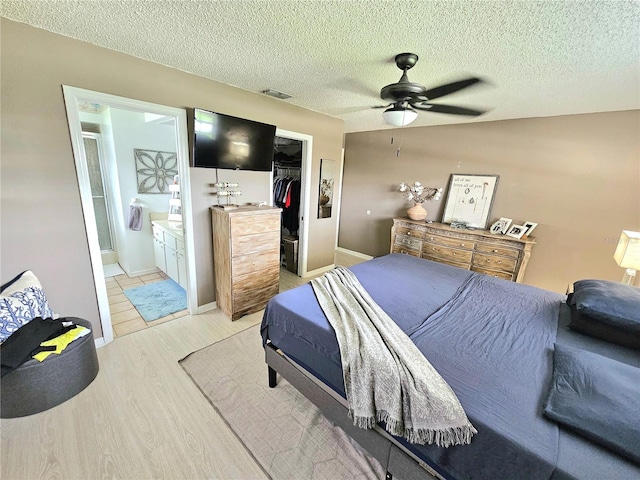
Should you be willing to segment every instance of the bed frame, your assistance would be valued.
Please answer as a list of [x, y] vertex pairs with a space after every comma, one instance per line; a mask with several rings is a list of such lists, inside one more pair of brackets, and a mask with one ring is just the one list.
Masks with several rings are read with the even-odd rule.
[[277, 384], [277, 374], [279, 374], [308, 399], [318, 407], [326, 418], [342, 429], [365, 450], [372, 456], [378, 460], [386, 471], [386, 479], [391, 480], [395, 474], [398, 478], [423, 478], [427, 480], [445, 480], [438, 473], [408, 450], [383, 429], [378, 426], [371, 430], [360, 429], [352, 424], [348, 417], [347, 401], [340, 396], [295, 362], [290, 359], [272, 343], [268, 342], [265, 347], [266, 362], [268, 366], [268, 375], [269, 387], [274, 388]]

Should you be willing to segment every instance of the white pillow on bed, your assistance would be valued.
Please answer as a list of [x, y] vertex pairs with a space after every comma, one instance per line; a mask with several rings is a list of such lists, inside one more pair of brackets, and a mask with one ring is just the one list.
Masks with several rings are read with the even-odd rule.
[[36, 276], [30, 271], [25, 271], [3, 286], [0, 292], [0, 341], [1, 343], [19, 328], [37, 317], [46, 318], [52, 318], [53, 314], [41, 285]]

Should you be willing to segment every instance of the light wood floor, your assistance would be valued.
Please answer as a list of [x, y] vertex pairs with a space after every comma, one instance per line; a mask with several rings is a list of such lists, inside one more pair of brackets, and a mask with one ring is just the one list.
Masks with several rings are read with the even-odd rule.
[[[88, 480], [101, 478], [136, 479], [263, 479], [267, 477], [229, 428], [179, 366], [178, 361], [190, 353], [259, 323], [262, 316], [262, 311], [230, 323], [217, 309], [209, 313], [193, 316], [189, 315], [118, 338], [98, 350], [100, 371], [96, 379], [82, 392], [63, 404], [41, 413], [27, 417], [0, 420], [1, 449], [0, 475], [3, 480], [62, 479]], [[283, 270], [281, 284], [283, 290], [308, 281]], [[335, 262], [343, 265], [355, 263], [363, 260], [339, 255]]]
[[188, 314], [188, 310], [183, 310], [158, 319], [151, 322], [147, 322], [142, 318], [137, 310], [122, 291], [125, 289], [132, 288], [147, 284], [165, 280], [169, 278], [164, 272], [157, 270], [159, 272], [135, 277], [130, 277], [125, 274], [105, 278], [113, 328], [114, 338], [138, 331], [155, 326], [174, 319], [179, 318]]

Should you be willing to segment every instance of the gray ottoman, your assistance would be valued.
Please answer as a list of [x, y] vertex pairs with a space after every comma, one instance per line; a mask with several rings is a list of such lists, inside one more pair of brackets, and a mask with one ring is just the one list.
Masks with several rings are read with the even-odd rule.
[[[23, 364], [17, 369], [1, 378], [0, 385], [0, 418], [22, 417], [44, 411], [60, 404], [79, 393], [91, 383], [97, 375], [99, 368], [93, 334], [93, 332], [71, 343], [59, 355], [53, 354], [42, 362], [32, 359]], [[65, 319], [93, 330], [90, 322], [80, 318], [68, 317]]]

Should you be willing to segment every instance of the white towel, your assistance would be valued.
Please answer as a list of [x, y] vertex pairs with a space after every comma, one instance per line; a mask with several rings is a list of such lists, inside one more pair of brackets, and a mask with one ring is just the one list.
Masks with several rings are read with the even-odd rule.
[[143, 219], [142, 218], [142, 207], [137, 205], [130, 205], [129, 217], [128, 221], [128, 225], [130, 229], [136, 231], [140, 231], [142, 228]]

